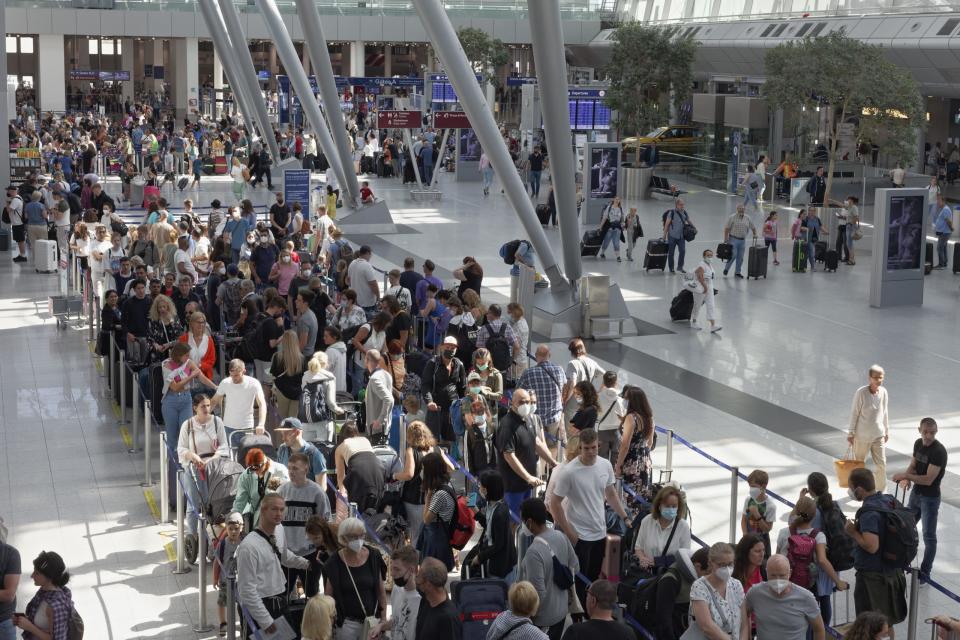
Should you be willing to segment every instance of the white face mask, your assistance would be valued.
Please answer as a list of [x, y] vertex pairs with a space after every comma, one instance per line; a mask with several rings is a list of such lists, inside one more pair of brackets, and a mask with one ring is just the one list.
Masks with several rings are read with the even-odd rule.
[[537, 405], [538, 404], [534, 403], [529, 406], [531, 406], [531, 410], [530, 412], [531, 414], [535, 414], [537, 410]]
[[290, 263], [292, 260], [293, 259], [289, 256], [285, 256], [282, 258], [282, 262], [285, 263]]
[[779, 579], [769, 580], [767, 583], [773, 591], [777, 594], [781, 594], [785, 591], [789, 584], [789, 580]]
[[733, 569], [728, 566], [717, 568], [714, 572], [715, 577], [725, 582], [731, 578]]
[[533, 405], [528, 404], [524, 404], [517, 407], [516, 411], [521, 417], [525, 418], [531, 415], [533, 411]]
[[218, 269], [218, 274], [220, 275], [224, 275], [226, 274], [226, 270], [225, 268], [222, 268]]
[[521, 531], [522, 535], [527, 536], [533, 536], [532, 532], [529, 529], [525, 523], [523, 523], [521, 527]]
[[356, 539], [348, 542], [348, 548], [352, 551], [356, 553], [362, 549], [363, 545], [363, 539]]
[[853, 488], [848, 488], [847, 491], [848, 495], [852, 500], [856, 501], [860, 501], [861, 500], [857, 497], [855, 492]]
[[762, 492], [761, 488], [755, 487], [751, 487], [749, 490], [749, 496], [755, 500], [759, 497]]

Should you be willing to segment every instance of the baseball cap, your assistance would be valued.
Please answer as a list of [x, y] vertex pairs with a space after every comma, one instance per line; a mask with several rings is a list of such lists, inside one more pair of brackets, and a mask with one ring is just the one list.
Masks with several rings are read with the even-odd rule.
[[456, 347], [458, 344], [456, 337], [452, 336], [446, 336], [443, 341], [443, 345], [451, 345]]
[[294, 429], [303, 430], [303, 425], [301, 421], [297, 418], [292, 417], [288, 417], [281, 422], [280, 427], [283, 428], [289, 428]]
[[482, 380], [481, 376], [476, 372], [471, 372], [467, 377], [467, 382], [473, 381], [476, 380]]
[[226, 518], [225, 523], [229, 524], [235, 523], [243, 525], [243, 519], [242, 515], [238, 512], [234, 511], [229, 514]]
[[227, 266], [226, 270], [227, 274], [232, 276], [239, 274], [239, 269], [236, 263], [232, 263]]

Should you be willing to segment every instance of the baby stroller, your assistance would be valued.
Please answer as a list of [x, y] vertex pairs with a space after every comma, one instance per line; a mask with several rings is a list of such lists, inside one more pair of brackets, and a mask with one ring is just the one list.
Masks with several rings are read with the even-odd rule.
[[[237, 491], [237, 486], [240, 475], [244, 470], [243, 466], [230, 458], [215, 457], [208, 460], [204, 466], [202, 472], [206, 480], [206, 495], [201, 491], [199, 508], [203, 511], [210, 529], [212, 539], [217, 539], [218, 534], [214, 526], [224, 523], [227, 514], [231, 511]], [[198, 550], [198, 542], [195, 536], [187, 535], [185, 542], [185, 551], [188, 563], [192, 564], [196, 562]], [[212, 547], [207, 551], [212, 554]]]

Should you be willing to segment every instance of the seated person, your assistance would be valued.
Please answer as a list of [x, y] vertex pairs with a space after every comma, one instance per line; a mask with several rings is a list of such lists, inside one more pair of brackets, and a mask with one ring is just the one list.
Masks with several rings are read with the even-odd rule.
[[369, 185], [369, 181], [363, 181], [362, 186], [360, 192], [361, 200], [363, 204], [370, 204], [375, 202], [375, 197]]

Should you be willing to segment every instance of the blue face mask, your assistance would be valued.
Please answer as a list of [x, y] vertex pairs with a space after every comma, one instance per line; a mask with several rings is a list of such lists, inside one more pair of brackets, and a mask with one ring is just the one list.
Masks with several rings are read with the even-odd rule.
[[678, 507], [664, 507], [660, 509], [661, 516], [669, 521], [674, 521], [678, 514]]

